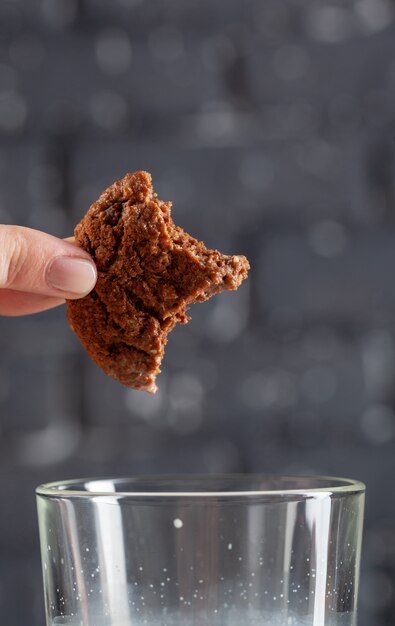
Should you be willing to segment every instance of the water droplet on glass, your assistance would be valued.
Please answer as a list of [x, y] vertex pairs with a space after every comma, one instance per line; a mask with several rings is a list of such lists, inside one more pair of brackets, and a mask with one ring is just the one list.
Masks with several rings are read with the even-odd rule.
[[177, 518], [173, 520], [173, 524], [175, 528], [179, 529], [183, 527], [183, 521], [181, 519]]

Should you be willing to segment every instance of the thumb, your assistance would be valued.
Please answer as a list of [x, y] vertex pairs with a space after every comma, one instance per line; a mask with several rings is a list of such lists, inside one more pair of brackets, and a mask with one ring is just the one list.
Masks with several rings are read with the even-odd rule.
[[0, 225], [0, 288], [4, 288], [50, 296], [72, 299], [84, 296], [92, 290], [96, 282], [96, 268], [90, 256], [82, 249], [68, 242], [45, 233], [24, 227], [16, 226]]

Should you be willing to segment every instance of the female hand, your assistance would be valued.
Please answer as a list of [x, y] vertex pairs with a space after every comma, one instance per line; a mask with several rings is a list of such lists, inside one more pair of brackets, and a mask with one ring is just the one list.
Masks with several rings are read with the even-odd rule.
[[19, 226], [0, 225], [0, 315], [14, 316], [39, 312], [64, 303], [65, 299], [76, 299], [84, 296], [92, 290], [95, 285], [97, 276], [94, 262], [84, 250], [69, 242], [39, 231]]

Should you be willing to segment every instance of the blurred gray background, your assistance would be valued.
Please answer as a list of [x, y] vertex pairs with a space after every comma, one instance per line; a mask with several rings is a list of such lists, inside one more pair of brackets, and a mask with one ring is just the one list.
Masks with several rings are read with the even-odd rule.
[[0, 320], [0, 623], [9, 626], [42, 626], [44, 619], [34, 489], [39, 482], [81, 476], [165, 472], [311, 472], [355, 477], [367, 482], [368, 492], [360, 604], [360, 626], [394, 625], [395, 618], [395, 17], [395, 2], [388, 0], [327, 1], [284, 0], [0, 0], [0, 222], [27, 225], [65, 238], [102, 189], [129, 170], [151, 170], [159, 198], [174, 201], [173, 218], [190, 233], [226, 253], [245, 253], [253, 266], [249, 280], [236, 294], [225, 294], [192, 310], [193, 320], [171, 334], [156, 397], [130, 391], [107, 378], [89, 360], [65, 321], [65, 308], [31, 317]]

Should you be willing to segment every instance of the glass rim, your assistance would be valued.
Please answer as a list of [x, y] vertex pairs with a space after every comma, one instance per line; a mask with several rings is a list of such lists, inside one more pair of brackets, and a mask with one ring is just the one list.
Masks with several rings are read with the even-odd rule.
[[[103, 498], [110, 497], [123, 498], [204, 498], [219, 497], [229, 499], [233, 497], [247, 498], [260, 496], [271, 497], [288, 496], [313, 497], [320, 494], [346, 496], [365, 491], [366, 487], [364, 483], [358, 480], [338, 477], [317, 475], [277, 474], [235, 474], [149, 474], [129, 476], [69, 479], [69, 480], [44, 483], [38, 486], [35, 491], [38, 496], [65, 498], [79, 497], [88, 499], [96, 497]], [[247, 484], [257, 480], [287, 481], [285, 480], [307, 480], [316, 482], [317, 486], [311, 487], [303, 487], [271, 489], [213, 490], [191, 490], [181, 491], [173, 490], [161, 491], [157, 488], [144, 491], [130, 489], [126, 491], [116, 491], [100, 490], [99, 485], [111, 482], [115, 484], [120, 484], [129, 482], [141, 485], [145, 483], [154, 482], [158, 485], [174, 481], [198, 481], [207, 482], [217, 480], [243, 480]], [[95, 489], [80, 489], [72, 487], [89, 485], [95, 485]], [[321, 481], [326, 486], [318, 486]]]

